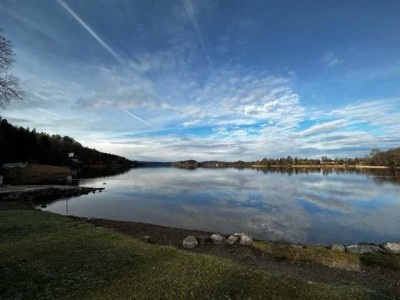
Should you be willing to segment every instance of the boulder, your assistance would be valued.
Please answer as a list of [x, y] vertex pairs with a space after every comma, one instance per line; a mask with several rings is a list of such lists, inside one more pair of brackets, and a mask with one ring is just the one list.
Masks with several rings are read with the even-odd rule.
[[230, 235], [232, 236], [228, 236], [230, 237], [228, 238], [226, 243], [229, 245], [232, 245], [239, 241], [239, 239], [240, 237], [236, 235]]
[[212, 234], [211, 237], [212, 242], [215, 244], [223, 244], [226, 238], [223, 236], [219, 234]]
[[187, 236], [183, 241], [183, 247], [187, 249], [190, 249], [196, 247], [198, 245], [198, 241], [197, 241], [196, 237], [192, 236]]
[[345, 252], [346, 248], [344, 245], [338, 244], [332, 244], [329, 248], [334, 251]]
[[242, 245], [248, 245], [252, 244], [253, 240], [252, 237], [244, 233], [236, 233], [233, 235], [239, 236], [240, 240], [239, 243]]
[[387, 251], [388, 253], [395, 254], [400, 254], [400, 242], [396, 243], [397, 242], [388, 242], [381, 245], [383, 249]]
[[354, 245], [347, 246], [346, 249], [347, 252], [359, 254], [372, 253], [385, 253], [385, 251], [377, 245], [371, 244], [352, 244]]

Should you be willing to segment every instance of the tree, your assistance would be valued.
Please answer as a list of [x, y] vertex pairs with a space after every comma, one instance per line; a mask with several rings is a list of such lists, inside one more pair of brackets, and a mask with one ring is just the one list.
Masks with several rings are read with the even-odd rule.
[[12, 46], [10, 41], [5, 38], [2, 34], [2, 30], [0, 28], [0, 107], [5, 107], [11, 100], [16, 99], [20, 99], [23, 94], [19, 86], [19, 82], [18, 78], [8, 73], [14, 62], [14, 54], [12, 50]]

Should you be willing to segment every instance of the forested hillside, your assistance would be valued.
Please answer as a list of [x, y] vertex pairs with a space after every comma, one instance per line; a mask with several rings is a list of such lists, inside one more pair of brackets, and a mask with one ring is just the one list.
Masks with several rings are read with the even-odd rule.
[[83, 146], [72, 138], [67, 136], [51, 135], [44, 133], [37, 133], [35, 129], [31, 130], [27, 128], [13, 126], [6, 119], [0, 118], [0, 164], [10, 162], [35, 162], [44, 164], [61, 165], [66, 165], [71, 163], [71, 159], [67, 155], [73, 152], [76, 159], [75, 162], [85, 165], [110, 165], [131, 166], [133, 162], [125, 158], [116, 155], [104, 153]]

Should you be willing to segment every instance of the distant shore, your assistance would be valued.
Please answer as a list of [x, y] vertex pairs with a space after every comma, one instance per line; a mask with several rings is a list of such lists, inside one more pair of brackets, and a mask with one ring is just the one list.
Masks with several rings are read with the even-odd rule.
[[329, 164], [326, 164], [322, 165], [291, 165], [287, 166], [279, 165], [253, 165], [250, 167], [255, 168], [321, 168], [332, 169], [336, 168], [345, 169], [389, 169], [389, 167], [388, 166], [384, 166], [364, 165], [349, 165]]

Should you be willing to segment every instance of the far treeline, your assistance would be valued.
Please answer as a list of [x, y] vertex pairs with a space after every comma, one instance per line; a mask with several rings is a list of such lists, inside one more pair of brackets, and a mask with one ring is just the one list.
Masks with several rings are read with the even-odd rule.
[[176, 167], [185, 168], [208, 167], [239, 167], [237, 168], [251, 167], [256, 165], [261, 166], [272, 167], [276, 166], [280, 167], [293, 166], [300, 166], [304, 165], [309, 166], [334, 165], [354, 166], [357, 165], [384, 166], [392, 168], [400, 168], [400, 147], [386, 151], [381, 151], [374, 148], [368, 156], [361, 158], [332, 158], [324, 156], [319, 159], [303, 158], [292, 157], [290, 156], [278, 158], [263, 158], [262, 160], [254, 161], [237, 161], [233, 162], [217, 161], [210, 161], [198, 162], [194, 160], [179, 161], [173, 164]]
[[321, 157], [321, 159], [312, 159], [292, 157], [291, 156], [275, 159], [271, 159], [265, 158], [262, 160], [257, 162], [257, 164], [270, 166], [277, 165], [324, 165], [328, 164], [339, 165], [360, 165], [381, 166], [396, 167], [400, 167], [400, 146], [399, 148], [391, 149], [387, 151], [381, 151], [378, 149], [373, 149], [370, 154], [362, 158], [332, 158], [325, 156]]
[[[83, 146], [72, 138], [67, 136], [51, 135], [44, 133], [37, 133], [35, 129], [31, 130], [27, 128], [13, 126], [5, 119], [0, 117], [0, 166], [5, 163], [14, 162], [31, 162], [43, 164], [60, 165], [69, 165], [73, 164], [85, 166], [98, 165], [125, 167], [131, 167], [133, 162], [123, 157], [111, 154], [105, 153]], [[69, 156], [73, 153], [73, 157]]]

